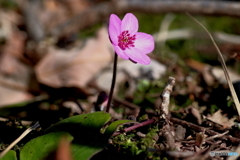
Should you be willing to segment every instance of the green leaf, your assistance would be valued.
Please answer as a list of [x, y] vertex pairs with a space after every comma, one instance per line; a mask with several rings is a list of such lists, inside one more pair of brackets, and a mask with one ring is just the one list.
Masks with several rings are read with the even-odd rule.
[[14, 150], [9, 150], [4, 157], [0, 158], [0, 160], [17, 160], [16, 153]]
[[47, 133], [52, 132], [65, 131], [70, 133], [74, 138], [73, 142], [72, 143], [72, 151], [74, 159], [82, 159], [80, 160], [88, 159], [95, 153], [103, 148], [107, 143], [107, 141], [109, 137], [107, 137], [103, 134], [100, 133], [101, 128], [111, 119], [111, 115], [109, 113], [103, 112], [93, 112], [95, 113], [83, 114], [67, 118], [57, 123], [46, 130]]
[[52, 151], [56, 150], [59, 144], [60, 139], [65, 136], [70, 142], [73, 138], [69, 133], [65, 132], [54, 132], [52, 133], [46, 134], [42, 136], [36, 137], [38, 138], [33, 139], [26, 144], [25, 144], [20, 153], [20, 160], [41, 160], [51, 153]]
[[[38, 137], [28, 142], [23, 148], [20, 153], [20, 160], [38, 160], [42, 159], [47, 156], [50, 152], [55, 150], [57, 147], [60, 139], [63, 135], [67, 134], [70, 138], [72, 140], [71, 149], [74, 160], [86, 160], [90, 158], [93, 154], [103, 149], [107, 144], [108, 140], [117, 128], [120, 125], [129, 122], [133, 122], [129, 120], [121, 120], [112, 122], [106, 129], [104, 133], [101, 133], [101, 129], [105, 126], [105, 124], [109, 122], [111, 118], [111, 114], [104, 112], [93, 112], [95, 113], [83, 114], [76, 116], [70, 117], [59, 122], [49, 128], [45, 131], [45, 135]], [[68, 135], [71, 134], [72, 136]]]
[[109, 113], [103, 112], [93, 112], [95, 113], [84, 114], [76, 116], [70, 117], [59, 122], [47, 129], [46, 132], [53, 132], [64, 131], [69, 132], [72, 136], [73, 134], [74, 139], [72, 142], [72, 147], [71, 145], [73, 158], [76, 160], [80, 159], [82, 160], [86, 160], [90, 158], [93, 154], [103, 149], [107, 144], [108, 140], [120, 124], [126, 123], [127, 122], [131, 122], [128, 120], [124, 120], [116, 121], [110, 124], [107, 128], [104, 134], [101, 133], [101, 130], [107, 122], [111, 119], [111, 115]]
[[91, 141], [94, 139], [98, 140], [97, 136], [102, 135], [100, 132], [101, 128], [111, 119], [111, 115], [109, 113], [103, 112], [93, 112], [95, 113], [83, 114], [67, 118], [55, 124], [46, 130], [46, 133], [59, 131], [63, 131], [68, 132], [72, 135], [74, 136], [74, 141], [76, 141], [82, 144], [83, 145], [89, 145], [89, 141]]
[[120, 121], [115, 121], [109, 125], [105, 131], [105, 133], [103, 134], [98, 135], [95, 140], [93, 139], [94, 140], [88, 143], [93, 144], [97, 144], [101, 145], [101, 147], [97, 147], [94, 145], [88, 146], [90, 145], [83, 145], [85, 146], [79, 145], [74, 145], [72, 146], [73, 152], [73, 156], [75, 160], [81, 159], [82, 160], [89, 159], [94, 154], [98, 152], [103, 149], [103, 147], [107, 145], [108, 140], [115, 131], [119, 125], [124, 124], [128, 122], [133, 122], [129, 120], [118, 120]]

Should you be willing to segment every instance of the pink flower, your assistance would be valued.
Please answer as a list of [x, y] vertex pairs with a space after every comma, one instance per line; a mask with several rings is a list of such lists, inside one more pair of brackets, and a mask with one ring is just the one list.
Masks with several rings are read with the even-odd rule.
[[111, 14], [110, 18], [109, 27], [109, 35], [110, 39], [115, 51], [120, 57], [124, 59], [128, 59], [134, 62], [146, 65], [151, 63], [150, 62], [150, 58], [145, 54], [147, 54], [153, 51], [154, 47], [154, 40], [152, 36], [148, 34], [140, 32], [136, 32], [138, 31], [138, 21], [136, 17], [131, 13], [127, 13], [123, 19], [122, 22], [116, 14]]

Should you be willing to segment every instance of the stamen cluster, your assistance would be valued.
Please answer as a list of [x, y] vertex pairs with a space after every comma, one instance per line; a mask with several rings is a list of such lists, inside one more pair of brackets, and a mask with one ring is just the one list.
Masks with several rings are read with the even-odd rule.
[[134, 47], [134, 42], [136, 39], [136, 35], [131, 36], [129, 33], [129, 31], [125, 30], [127, 31], [123, 31], [118, 37], [118, 46], [123, 50], [125, 50], [127, 48]]

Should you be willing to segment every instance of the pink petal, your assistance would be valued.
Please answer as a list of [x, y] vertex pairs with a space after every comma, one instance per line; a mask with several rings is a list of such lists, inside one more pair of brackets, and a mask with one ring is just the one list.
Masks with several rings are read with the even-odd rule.
[[131, 13], [127, 13], [124, 17], [122, 21], [121, 28], [121, 32], [123, 31], [127, 31], [125, 30], [129, 31], [130, 35], [134, 35], [138, 30], [138, 21], [136, 17]]
[[109, 22], [109, 26], [108, 33], [109, 31], [109, 36], [113, 44], [117, 45], [118, 43], [118, 36], [119, 36], [121, 31], [120, 29], [121, 25], [121, 21], [118, 16], [114, 15], [116, 14], [111, 14]]
[[113, 46], [116, 53], [123, 59], [128, 60], [129, 58], [123, 51], [119, 46], [114, 46], [116, 45]]
[[149, 34], [144, 33], [140, 32], [138, 32], [134, 35], [136, 35], [136, 39], [134, 43], [135, 47], [136, 48], [141, 52], [145, 54], [147, 54], [153, 51], [155, 45], [153, 37]]
[[132, 47], [132, 48], [124, 50], [124, 53], [132, 60], [136, 62], [141, 64], [146, 65], [150, 64], [150, 60], [151, 61], [149, 57], [145, 54], [140, 52], [137, 48]]

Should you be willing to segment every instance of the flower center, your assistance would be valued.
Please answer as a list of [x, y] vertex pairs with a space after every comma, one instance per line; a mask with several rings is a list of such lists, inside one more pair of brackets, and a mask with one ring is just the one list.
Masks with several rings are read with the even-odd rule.
[[130, 36], [129, 31], [123, 31], [118, 37], [118, 46], [123, 50], [125, 50], [127, 48], [134, 47], [134, 42], [136, 39], [136, 35]]

